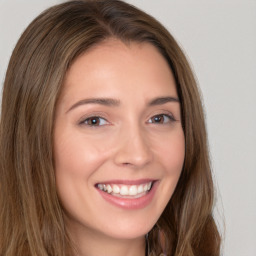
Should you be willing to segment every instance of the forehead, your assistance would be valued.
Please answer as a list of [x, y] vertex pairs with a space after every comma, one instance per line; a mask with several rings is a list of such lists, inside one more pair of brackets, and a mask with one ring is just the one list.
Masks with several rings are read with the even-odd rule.
[[65, 97], [74, 94], [89, 96], [96, 96], [115, 97], [118, 92], [122, 92], [128, 95], [142, 90], [150, 92], [152, 95], [161, 93], [166, 94], [176, 94], [176, 86], [172, 72], [166, 60], [161, 54], [156, 47], [149, 43], [139, 43], [133, 42], [126, 44], [116, 39], [109, 39], [93, 47], [76, 59], [67, 72], [62, 95]]

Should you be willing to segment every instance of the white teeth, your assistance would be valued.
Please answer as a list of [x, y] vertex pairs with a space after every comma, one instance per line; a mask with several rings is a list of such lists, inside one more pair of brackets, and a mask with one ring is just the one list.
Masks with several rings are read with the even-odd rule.
[[121, 186], [120, 194], [123, 195], [128, 195], [129, 193], [128, 187], [126, 186]]
[[133, 185], [111, 184], [98, 184], [97, 187], [101, 190], [113, 195], [132, 196], [142, 195], [150, 190], [152, 186], [152, 182], [149, 182], [149, 183], [137, 185]]
[[129, 195], [137, 195], [138, 191], [137, 193], [137, 187], [134, 185], [130, 187], [129, 190]]
[[116, 185], [114, 185], [113, 188], [113, 192], [116, 194], [120, 193], [120, 188]]
[[139, 185], [137, 191], [137, 193], [142, 193], [144, 191], [143, 186], [144, 185]]
[[109, 185], [107, 185], [107, 192], [110, 193], [112, 192], [112, 187]]
[[103, 190], [104, 187], [103, 184], [98, 184], [98, 188], [101, 190]]

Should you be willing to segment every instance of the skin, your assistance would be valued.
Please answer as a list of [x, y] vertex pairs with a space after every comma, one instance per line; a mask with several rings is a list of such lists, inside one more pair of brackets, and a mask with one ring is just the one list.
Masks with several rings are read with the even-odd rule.
[[[132, 43], [128, 45], [114, 39], [109, 39], [103, 43], [91, 49], [79, 57], [73, 64], [67, 73], [61, 96], [57, 104], [54, 134], [54, 154], [58, 194], [64, 210], [66, 225], [71, 237], [78, 249], [78, 255], [93, 256], [115, 256], [125, 255], [140, 256], [145, 255], [145, 235], [156, 223], [172, 195], [178, 181], [183, 166], [185, 150], [184, 135], [181, 123], [180, 110], [180, 104], [176, 101], [160, 102], [149, 105], [157, 98], [170, 97], [178, 99], [174, 77], [166, 61], [153, 45], [146, 43]], [[139, 180], [150, 179], [155, 180], [156, 191], [152, 200], [146, 206], [139, 209], [124, 209], [108, 202], [101, 196], [95, 185], [111, 180]], [[80, 100], [97, 98], [114, 99], [116, 104], [105, 105], [97, 103], [85, 103]]]

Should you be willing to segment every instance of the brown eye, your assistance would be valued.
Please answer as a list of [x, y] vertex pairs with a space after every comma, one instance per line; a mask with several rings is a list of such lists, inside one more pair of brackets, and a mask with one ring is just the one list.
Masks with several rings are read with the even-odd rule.
[[164, 116], [162, 115], [157, 115], [159, 116], [155, 116], [152, 118], [152, 122], [155, 123], [164, 123]]
[[90, 126], [99, 126], [106, 125], [108, 123], [104, 118], [96, 116], [92, 116], [94, 117], [90, 117], [84, 120], [82, 123], [83, 124]]
[[172, 121], [176, 121], [175, 120], [172, 116], [164, 114], [159, 114], [161, 115], [156, 115], [151, 118], [150, 117], [149, 123], [160, 124], [164, 124]]

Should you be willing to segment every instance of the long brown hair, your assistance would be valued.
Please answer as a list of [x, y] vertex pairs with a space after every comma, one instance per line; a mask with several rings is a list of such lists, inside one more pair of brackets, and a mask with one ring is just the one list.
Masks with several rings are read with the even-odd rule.
[[182, 120], [186, 144], [184, 167], [176, 189], [166, 208], [153, 229], [147, 234], [152, 255], [157, 255], [163, 251], [169, 256], [180, 256], [219, 255], [220, 245], [220, 236], [212, 215], [214, 200], [214, 191], [208, 153], [207, 138], [201, 101], [196, 82], [185, 56], [173, 37], [160, 23], [150, 16], [128, 4], [117, 0], [100, 1], [71, 1], [53, 7], [45, 11], [30, 24], [19, 40], [13, 52], [6, 75], [3, 93], [0, 132], [0, 255], [11, 256], [27, 255], [54, 256], [72, 255], [72, 248], [63, 220], [63, 213], [58, 198], [55, 185], [54, 162], [52, 150], [55, 107], [67, 70], [77, 57], [93, 46], [111, 37], [127, 42], [147, 42], [153, 44], [167, 60], [174, 75], [181, 104]]

